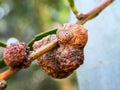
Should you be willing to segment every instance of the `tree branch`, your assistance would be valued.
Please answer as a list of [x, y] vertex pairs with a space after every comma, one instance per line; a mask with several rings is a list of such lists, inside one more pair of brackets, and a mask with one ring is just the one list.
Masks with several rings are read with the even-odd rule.
[[104, 0], [104, 1], [94, 8], [88, 12], [84, 14], [78, 13], [76, 16], [79, 21], [78, 22], [78, 23], [83, 25], [85, 23], [89, 20], [95, 18], [98, 14], [99, 16], [99, 13], [103, 10], [115, 0]]
[[20, 70], [20, 68], [9, 68], [9, 69], [5, 71], [0, 74], [0, 80], [6, 80], [11, 76]]
[[[79, 13], [78, 15], [77, 11], [74, 12], [76, 15], [79, 21], [78, 22], [79, 24], [83, 24], [87, 21], [95, 17], [105, 8], [111, 3], [115, 0], [106, 0], [100, 4], [96, 7], [85, 14], [84, 14]], [[41, 55], [48, 51], [57, 45], [57, 39], [52, 42], [46, 45], [41, 47], [37, 50], [36, 51], [31, 53], [29, 57], [31, 61], [37, 58]], [[0, 79], [2, 79], [6, 80], [11, 76], [20, 70], [22, 69], [20, 68], [11, 68], [1, 73], [0, 74]], [[30, 46], [34, 43], [34, 41], [38, 40], [36, 39], [38, 38], [42, 38], [38, 36], [38, 37], [37, 36], [27, 45], [31, 45]], [[74, 0], [68, 0], [72, 2]], [[54, 33], [57, 31], [55, 30], [56, 31], [52, 33]], [[75, 10], [73, 9], [72, 9], [73, 11]], [[46, 33], [45, 35], [47, 36]]]
[[30, 54], [29, 58], [31, 59], [29, 60], [33, 60], [37, 58], [41, 55], [48, 51], [57, 45], [57, 39], [54, 40], [48, 44], [46, 45], [41, 47], [34, 52]]
[[[41, 55], [48, 51], [57, 45], [57, 39], [54, 40], [50, 43], [46, 45], [41, 47], [35, 51], [30, 54], [28, 58], [32, 61], [39, 57]], [[23, 68], [9, 68], [9, 69], [1, 73], [0, 74], [0, 80], [6, 80], [11, 76]]]

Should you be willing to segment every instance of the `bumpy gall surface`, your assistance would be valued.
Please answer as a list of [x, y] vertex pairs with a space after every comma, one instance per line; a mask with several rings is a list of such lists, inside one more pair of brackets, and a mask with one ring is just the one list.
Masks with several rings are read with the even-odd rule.
[[69, 45], [67, 44], [72, 45], [78, 45], [85, 46], [88, 40], [88, 36], [87, 31], [82, 25], [72, 23], [68, 23], [68, 24], [63, 25], [58, 29], [57, 33], [57, 37], [60, 44]]
[[4, 62], [9, 66], [14, 68], [15, 67], [21, 67], [25, 68], [29, 66], [31, 62], [28, 60], [27, 59], [28, 53], [29, 55], [29, 50], [28, 50], [26, 45], [23, 43], [13, 43], [9, 45], [8, 45], [4, 51], [4, 55], [3, 53], [4, 58]]
[[61, 26], [58, 30], [56, 35], [50, 35], [46, 37], [41, 40], [34, 43], [33, 47], [36, 51], [36, 49], [49, 43], [53, 40], [57, 38], [58, 40], [58, 46], [55, 47], [49, 51], [39, 57], [37, 61], [38, 65], [43, 68], [44, 71], [51, 76], [55, 78], [59, 78], [59, 79], [68, 77], [70, 74], [82, 64], [83, 64], [84, 58], [84, 46], [86, 45], [88, 36], [87, 35], [87, 31], [83, 26], [76, 24], [70, 24], [72, 23]]
[[8, 83], [4, 80], [0, 80], [0, 90], [4, 90], [6, 88], [7, 84]]

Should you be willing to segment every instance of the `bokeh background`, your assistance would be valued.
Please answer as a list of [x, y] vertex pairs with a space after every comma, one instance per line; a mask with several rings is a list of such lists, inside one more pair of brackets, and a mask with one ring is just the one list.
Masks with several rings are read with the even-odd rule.
[[[92, 20], [88, 21], [84, 26], [88, 29], [89, 39], [86, 47], [85, 48], [85, 61], [83, 65], [77, 70], [77, 75], [75, 71], [71, 76], [67, 78], [62, 80], [54, 79], [46, 74], [40, 67], [38, 67], [35, 61], [32, 63], [31, 67], [25, 70], [21, 70], [21, 71], [17, 73], [8, 80], [8, 85], [6, 89], [7, 90], [120, 90], [120, 77], [119, 79], [120, 74], [119, 69], [120, 71], [120, 56], [119, 58], [120, 50], [120, 46], [119, 48], [120, 40], [120, 26], [119, 28], [120, 20], [120, 14], [118, 9], [120, 5], [120, 0], [116, 0], [108, 7], [98, 16]], [[68, 4], [67, 0], [0, 0], [0, 41], [5, 42], [9, 40], [14, 37], [20, 41], [28, 42], [37, 34], [44, 31], [52, 29], [56, 27], [60, 24], [66, 23], [69, 22], [75, 22], [76, 20], [75, 16], [74, 15], [71, 11]], [[103, 0], [75, 0], [76, 7], [82, 12], [85, 12], [93, 8]], [[0, 72], [1, 72], [9, 67], [6, 67], [2, 68], [3, 63], [0, 63]], [[0, 56], [2, 59], [2, 56], [3, 48], [0, 48]]]

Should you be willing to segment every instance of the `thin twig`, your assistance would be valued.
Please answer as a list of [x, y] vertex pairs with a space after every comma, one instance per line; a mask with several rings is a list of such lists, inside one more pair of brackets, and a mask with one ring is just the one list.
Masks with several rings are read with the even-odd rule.
[[[106, 0], [99, 5], [87, 13], [85, 14], [78, 14], [77, 18], [79, 19], [79, 23], [78, 21], [79, 24], [83, 24], [87, 21], [95, 17], [106, 7], [111, 3], [113, 3], [111, 2], [115, 0]], [[39, 49], [34, 52], [31, 53], [29, 57], [31, 59], [29, 60], [34, 60], [35, 59], [39, 56], [48, 51], [57, 45], [57, 40], [54, 40], [54, 41], [44, 46], [39, 48]], [[20, 70], [22, 69], [20, 68], [12, 68], [8, 69], [8, 70], [1, 73], [0, 75], [0, 79], [5, 79], [6, 80], [11, 76]], [[34, 39], [30, 42], [29, 46], [32, 42], [33, 45], [33, 42], [37, 39]]]
[[20, 70], [20, 68], [9, 68], [9, 69], [5, 71], [0, 74], [0, 80], [6, 80], [11, 76]]
[[48, 51], [57, 45], [57, 39], [54, 40], [50, 43], [46, 44], [48, 45], [43, 46], [35, 51], [36, 52], [31, 53], [30, 57], [29, 55], [30, 60], [33, 60], [37, 58], [41, 55]]
[[83, 25], [83, 24], [89, 20], [95, 18], [98, 14], [99, 16], [99, 13], [103, 10], [115, 0], [104, 0], [104, 1], [94, 8], [88, 12], [84, 14], [81, 15], [81, 13], [76, 16], [79, 21], [78, 22], [78, 23]]
[[[39, 57], [41, 55], [48, 51], [57, 45], [57, 39], [54, 39], [56, 40], [52, 40], [54, 41], [46, 45], [41, 47], [34, 52], [33, 52], [29, 55], [29, 59], [32, 61]], [[0, 74], [0, 80], [6, 80], [11, 76], [23, 68], [11, 68], [1, 73]]]

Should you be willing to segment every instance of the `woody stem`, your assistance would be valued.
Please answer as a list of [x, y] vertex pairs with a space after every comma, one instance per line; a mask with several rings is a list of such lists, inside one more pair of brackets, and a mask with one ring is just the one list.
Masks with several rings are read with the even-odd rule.
[[99, 15], [100, 12], [104, 10], [107, 6], [111, 4], [114, 0], [105, 0], [102, 2], [97, 6], [91, 10], [84, 14], [78, 13], [77, 15], [76, 13], [77, 20], [78, 18], [78, 23], [82, 25], [87, 22], [87, 21], [92, 19]]
[[[39, 57], [41, 55], [48, 51], [57, 45], [57, 39], [54, 39], [56, 40], [52, 40], [54, 41], [46, 45], [41, 47], [35, 51], [33, 52], [29, 55], [29, 59], [32, 61]], [[6, 80], [11, 76], [22, 69], [23, 68], [9, 68], [9, 69], [1, 73], [0, 74], [0, 80]]]
[[[97, 6], [85, 14], [77, 13], [77, 8], [76, 11], [73, 13], [75, 13], [78, 20], [78, 22], [76, 23], [83, 24], [89, 20], [94, 18], [105, 8], [111, 3], [115, 0], [103, 0], [105, 1], [101, 3]], [[41, 47], [35, 51], [33, 52], [29, 55], [29, 59], [32, 61], [37, 58], [41, 55], [48, 51], [57, 45], [57, 39], [52, 42], [46, 45]], [[9, 68], [9, 69], [1, 73], [0, 74], [0, 79], [5, 80], [6, 80], [11, 76], [17, 72], [21, 70], [21, 68]], [[72, 1], [74, 0], [70, 0]]]

